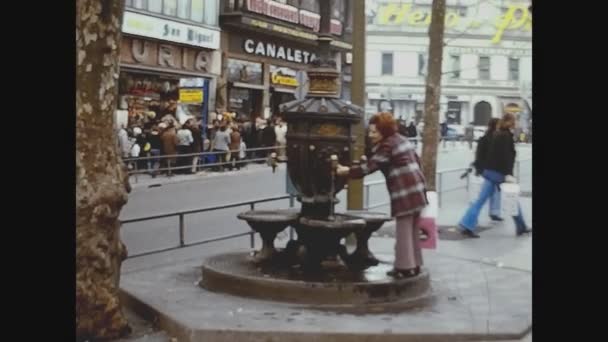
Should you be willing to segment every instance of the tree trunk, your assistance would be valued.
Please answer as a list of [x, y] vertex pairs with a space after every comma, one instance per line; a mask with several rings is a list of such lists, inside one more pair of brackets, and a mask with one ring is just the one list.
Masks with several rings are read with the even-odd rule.
[[429, 190], [436, 191], [436, 163], [439, 138], [439, 117], [441, 86], [443, 47], [446, 3], [445, 0], [433, 0], [432, 5], [432, 16], [429, 31], [430, 42], [429, 49], [429, 57], [425, 96], [425, 108], [423, 138], [422, 161], [423, 170]]
[[118, 219], [121, 209], [127, 200], [127, 194], [130, 190], [127, 173], [118, 153], [114, 125], [114, 112], [116, 108], [119, 52], [124, 0], [76, 0], [76, 17], [76, 95], [76, 221], [76, 332], [78, 340], [116, 338], [124, 336], [130, 332], [130, 327], [123, 313], [118, 296], [120, 267], [127, 254], [119, 236], [120, 223]]

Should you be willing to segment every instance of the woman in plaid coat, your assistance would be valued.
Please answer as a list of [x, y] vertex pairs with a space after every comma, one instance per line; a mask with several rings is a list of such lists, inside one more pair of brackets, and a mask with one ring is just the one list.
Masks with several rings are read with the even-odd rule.
[[391, 216], [396, 217], [396, 237], [394, 269], [387, 273], [391, 276], [400, 278], [418, 275], [422, 263], [422, 256], [419, 244], [419, 229], [415, 225], [420, 213], [427, 204], [425, 180], [420, 166], [420, 162], [413, 145], [404, 137], [397, 133], [397, 124], [391, 113], [380, 113], [375, 115], [370, 119], [368, 136], [373, 146], [369, 160], [364, 157], [360, 166], [355, 165], [350, 168], [339, 164], [336, 174], [353, 178], [360, 178], [379, 170], [384, 174], [391, 201]]

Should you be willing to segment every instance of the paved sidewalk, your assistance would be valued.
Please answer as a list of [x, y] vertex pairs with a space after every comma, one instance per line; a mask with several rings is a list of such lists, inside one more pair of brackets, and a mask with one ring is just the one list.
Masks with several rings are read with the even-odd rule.
[[[439, 239], [437, 250], [424, 250], [424, 256], [432, 276], [440, 276], [443, 280], [434, 279], [436, 283], [446, 281], [447, 290], [453, 289], [459, 292], [464, 291], [465, 302], [476, 303], [480, 306], [471, 318], [473, 323], [483, 318], [485, 310], [494, 310], [497, 316], [514, 310], [531, 322], [531, 310], [532, 236], [515, 237], [513, 222], [507, 221], [500, 224], [490, 224], [485, 208], [480, 218], [480, 225], [490, 225], [491, 228], [480, 233], [481, 238], [452, 241]], [[154, 256], [149, 260], [156, 259], [156, 265], [150, 264], [145, 268], [131, 269], [123, 266], [123, 288], [140, 289], [147, 283], [145, 273], [159, 277], [177, 265], [196, 267], [203, 258], [214, 254], [242, 249], [247, 246], [246, 239], [238, 239], [238, 241], [226, 241], [206, 246], [189, 248], [190, 253], [180, 257], [180, 251]], [[439, 214], [439, 225], [455, 225], [467, 206], [466, 191], [457, 191], [448, 195]], [[393, 226], [389, 223], [370, 239], [370, 250], [378, 255], [385, 262], [392, 262], [394, 241]], [[169, 335], [159, 332], [140, 334], [128, 339], [120, 340], [125, 342], [154, 341], [169, 341]], [[451, 277], [444, 278], [452, 272], [457, 279], [457, 274], [462, 271], [464, 277], [493, 277], [489, 279], [476, 281], [471, 289], [460, 282], [452, 283]], [[531, 226], [532, 214], [531, 198], [522, 198], [522, 205], [526, 219]], [[394, 333], [403, 329], [404, 322], [394, 325], [388, 321], [388, 317], [375, 323], [369, 322], [369, 329], [373, 329], [374, 324], [388, 324]], [[231, 307], [242, 303], [221, 297], [212, 297], [216, 300], [228, 301], [224, 303], [217, 303], [218, 307]], [[288, 234], [282, 234], [277, 242], [278, 247], [284, 246], [288, 239]], [[520, 298], [517, 303], [512, 305], [500, 298]], [[493, 278], [512, 281], [506, 288]], [[264, 310], [275, 310], [279, 316], [283, 312], [275, 307], [268, 308], [261, 306]], [[519, 341], [532, 341], [530, 333]], [[227, 322], [219, 318], [216, 323], [223, 326]], [[268, 321], [268, 328], [281, 322]], [[505, 277], [501, 272], [517, 272]], [[486, 302], [495, 306], [488, 309], [484, 306]], [[260, 247], [260, 241], [256, 237], [256, 247]], [[198, 312], [195, 306], [188, 310]], [[212, 316], [208, 316], [209, 321], [215, 321]], [[518, 309], [519, 304], [527, 307]], [[501, 313], [501, 307], [508, 311]], [[513, 283], [515, 273], [517, 281]], [[337, 320], [335, 324], [344, 324]], [[309, 319], [316, 319], [313, 314]], [[457, 321], [464, 322], [456, 316]], [[199, 299], [204, 301], [204, 295]], [[303, 313], [306, 317], [311, 314]], [[168, 297], [160, 300], [164, 302]]]

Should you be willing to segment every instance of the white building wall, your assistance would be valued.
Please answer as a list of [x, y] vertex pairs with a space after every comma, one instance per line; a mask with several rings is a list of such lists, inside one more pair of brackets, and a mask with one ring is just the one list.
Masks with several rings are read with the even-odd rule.
[[490, 80], [508, 80], [508, 70], [509, 66], [508, 63], [509, 58], [506, 56], [490, 56]]
[[[492, 2], [479, 4], [479, 0], [449, 0], [459, 5], [469, 5], [466, 16], [471, 18], [461, 18], [459, 26], [448, 30], [444, 50], [441, 107], [440, 119], [444, 121], [447, 108], [447, 95], [454, 101], [461, 101], [461, 123], [465, 124], [474, 120], [474, 106], [484, 100], [492, 106], [492, 117], [499, 117], [502, 112], [502, 99], [524, 97], [521, 91], [527, 85], [531, 85], [532, 75], [531, 45], [531, 33], [520, 28], [506, 30], [499, 42], [492, 41], [497, 31], [496, 25], [501, 17], [500, 7], [518, 4], [524, 0], [507, 0], [498, 7]], [[397, 23], [394, 18], [384, 23], [379, 23], [380, 11], [375, 22], [367, 25], [368, 33], [366, 40], [367, 57], [366, 81], [369, 85], [367, 91], [372, 98], [392, 99], [396, 113], [410, 118], [415, 110], [415, 103], [424, 103], [425, 83], [425, 76], [418, 74], [418, 54], [428, 52], [428, 27], [415, 27], [408, 24], [407, 18]], [[393, 51], [393, 76], [381, 75], [381, 53]], [[479, 80], [478, 66], [479, 56], [490, 56], [490, 81]], [[519, 74], [520, 81], [509, 81], [509, 57], [519, 58], [520, 62]], [[449, 55], [460, 55], [460, 78], [450, 78], [447, 72], [453, 69]], [[428, 6], [424, 7], [419, 0], [382, 0], [377, 3], [396, 3], [400, 6], [411, 3], [426, 11]], [[469, 22], [474, 18], [483, 25], [478, 29], [467, 30], [468, 34], [453, 36], [465, 30]]]
[[525, 81], [531, 81], [532, 79], [532, 58], [530, 57], [524, 57], [520, 58], [520, 80]]
[[461, 60], [461, 71], [460, 78], [465, 79], [474, 80], [478, 78], [478, 56], [473, 54], [464, 54], [460, 56]]
[[380, 76], [381, 74], [381, 52], [379, 51], [369, 51], [369, 49], [366, 53], [366, 76]]
[[418, 77], [418, 53], [414, 52], [395, 52], [393, 59], [394, 65], [395, 76], [412, 77]]

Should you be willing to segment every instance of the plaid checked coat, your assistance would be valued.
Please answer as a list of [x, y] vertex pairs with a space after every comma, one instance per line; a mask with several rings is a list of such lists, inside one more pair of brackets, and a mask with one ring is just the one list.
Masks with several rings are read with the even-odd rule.
[[381, 170], [385, 177], [387, 186], [391, 200], [391, 216], [395, 217], [409, 215], [420, 212], [428, 203], [426, 195], [426, 189], [425, 180], [420, 165], [420, 161], [413, 146], [406, 138], [396, 133], [384, 139], [379, 143], [373, 147], [371, 156], [366, 163], [362, 163], [360, 166], [354, 165], [350, 168], [349, 176], [353, 178], [361, 178], [378, 170]]

